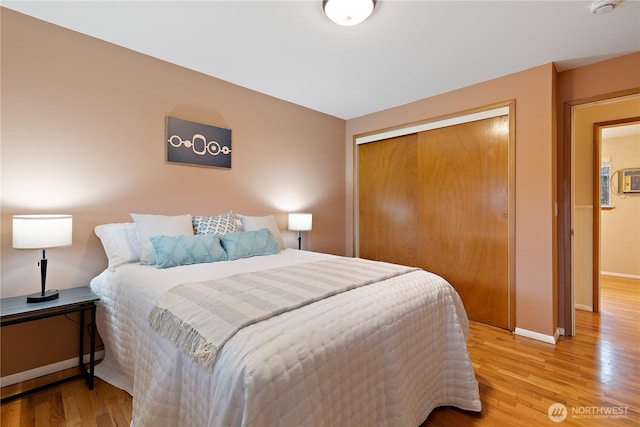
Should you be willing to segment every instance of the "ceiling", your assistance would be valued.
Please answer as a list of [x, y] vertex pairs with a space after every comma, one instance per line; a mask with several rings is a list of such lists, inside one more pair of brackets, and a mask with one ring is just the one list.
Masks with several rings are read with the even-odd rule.
[[615, 138], [631, 136], [635, 136], [640, 137], [640, 124], [628, 124], [626, 125], [622, 125], [610, 127], [602, 128], [601, 133], [602, 138]]
[[277, 1], [2, 1], [2, 6], [238, 85], [344, 119], [350, 119], [555, 61], [559, 71], [640, 50], [640, 1], [626, 0], [607, 15], [595, 15], [590, 12], [591, 1], [416, 1], [378, 0], [372, 16], [359, 26], [341, 28], [323, 15], [321, 0]]

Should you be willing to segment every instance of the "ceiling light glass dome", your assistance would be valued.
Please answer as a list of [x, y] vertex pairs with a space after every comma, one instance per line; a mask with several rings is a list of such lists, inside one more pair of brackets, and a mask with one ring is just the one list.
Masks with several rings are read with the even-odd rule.
[[375, 6], [375, 0], [323, 0], [323, 6], [325, 13], [331, 20], [337, 24], [345, 26], [351, 26], [359, 24], [369, 17], [373, 11]]

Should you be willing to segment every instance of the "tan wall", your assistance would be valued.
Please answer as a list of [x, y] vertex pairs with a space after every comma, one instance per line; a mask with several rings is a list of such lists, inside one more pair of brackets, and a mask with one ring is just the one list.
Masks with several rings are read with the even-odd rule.
[[[516, 327], [546, 335], [554, 335], [556, 327], [554, 253], [554, 181], [555, 121], [553, 96], [554, 90], [555, 68], [551, 63], [528, 70], [402, 106], [347, 121], [346, 149], [347, 157], [347, 199], [351, 200], [355, 173], [353, 165], [353, 136], [382, 129], [453, 114], [515, 99], [516, 161], [515, 169], [516, 201], [515, 259], [516, 291]], [[354, 252], [354, 246], [352, 236], [354, 212], [352, 203], [347, 203], [347, 252]]]
[[[618, 186], [618, 175], [614, 175], [617, 170], [628, 168], [640, 168], [640, 136], [625, 136], [627, 137], [608, 138], [602, 140], [602, 157], [611, 159], [611, 171], [614, 179], [611, 194], [611, 202], [615, 209], [601, 210], [601, 248], [600, 269], [603, 273], [640, 278], [640, 194], [620, 194]], [[640, 107], [640, 98], [637, 103]]]
[[[73, 247], [47, 250], [49, 262], [48, 287], [59, 289], [85, 285], [106, 266], [106, 259], [93, 229], [99, 223], [130, 221], [129, 212], [210, 215], [230, 210], [249, 215], [276, 214], [282, 229], [286, 229], [286, 212], [302, 210], [314, 213], [313, 230], [304, 234], [305, 249], [344, 255], [345, 163], [344, 147], [345, 121], [288, 103], [4, 9], [1, 13], [2, 80], [1, 201], [1, 295], [6, 297], [31, 293], [39, 289], [38, 251], [19, 251], [11, 248], [11, 216], [24, 213], [69, 213], [74, 215]], [[165, 117], [169, 115], [232, 129], [232, 168], [228, 170], [165, 163]], [[57, 360], [26, 360], [14, 369], [25, 369]], [[283, 231], [286, 242], [293, 246], [297, 244], [294, 232]], [[3, 343], [3, 350], [22, 347], [22, 343]], [[12, 372], [5, 372], [7, 352], [2, 353], [2, 376]], [[76, 347], [68, 345], [72, 358]]]

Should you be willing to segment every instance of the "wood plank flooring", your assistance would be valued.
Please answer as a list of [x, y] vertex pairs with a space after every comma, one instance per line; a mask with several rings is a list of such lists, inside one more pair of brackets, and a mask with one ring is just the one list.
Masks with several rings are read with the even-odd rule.
[[[451, 408], [440, 408], [433, 412], [423, 426], [512, 426], [555, 425], [578, 426], [640, 426], [640, 285], [640, 281], [603, 276], [601, 283], [601, 314], [576, 310], [576, 338], [561, 337], [555, 346], [513, 335], [503, 330], [472, 322], [468, 347], [479, 384], [483, 410], [480, 419]], [[557, 402], [567, 406], [567, 418], [561, 423], [552, 422], [548, 415], [549, 406]], [[621, 418], [608, 417], [601, 411], [624, 412]]]
[[[603, 277], [601, 299], [602, 314], [576, 311], [576, 338], [561, 337], [556, 346], [513, 335], [507, 331], [478, 323], [472, 322], [468, 347], [480, 388], [483, 410], [480, 415], [467, 413], [453, 408], [437, 408], [421, 426], [542, 426], [546, 425], [587, 426], [640, 426], [640, 285], [640, 281], [607, 277]], [[77, 380], [1, 406], [0, 416], [2, 426], [129, 426], [131, 419], [132, 400], [128, 394], [97, 379], [94, 390], [88, 391], [83, 381]], [[567, 408], [566, 417], [563, 422], [555, 423], [548, 417], [548, 408], [554, 403], [561, 403]], [[33, 387], [34, 381], [2, 388], [2, 396], [13, 394], [17, 389]]]

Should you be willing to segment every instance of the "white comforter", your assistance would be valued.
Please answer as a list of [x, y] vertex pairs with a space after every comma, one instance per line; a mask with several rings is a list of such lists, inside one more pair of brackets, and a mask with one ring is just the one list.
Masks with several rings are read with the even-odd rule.
[[232, 261], [162, 269], [130, 263], [102, 273], [91, 282], [92, 289], [101, 297], [98, 313], [98, 330], [105, 343], [105, 360], [95, 368], [98, 377], [131, 393], [133, 397], [133, 426], [418, 426], [435, 407], [449, 405], [476, 412], [481, 409], [477, 383], [466, 348], [468, 321], [460, 299], [451, 286], [438, 276], [422, 271], [417, 271], [346, 292], [250, 326], [237, 333], [222, 349], [212, 374], [208, 374], [197, 364], [149, 328], [147, 317], [154, 304], [163, 292], [178, 284], [211, 279], [237, 273], [318, 260], [331, 256], [287, 249], [280, 254]]

